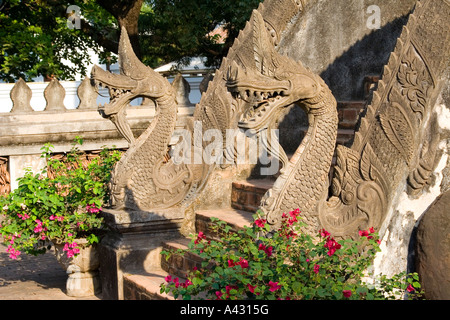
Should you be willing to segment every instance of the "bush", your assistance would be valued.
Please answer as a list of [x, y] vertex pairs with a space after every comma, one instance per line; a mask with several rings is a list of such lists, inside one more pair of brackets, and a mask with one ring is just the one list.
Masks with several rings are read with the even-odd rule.
[[274, 232], [269, 232], [269, 225], [257, 213], [253, 226], [236, 232], [231, 232], [231, 227], [224, 222], [214, 218], [212, 231], [218, 235], [218, 240], [208, 240], [202, 232], [193, 238], [187, 250], [162, 251], [168, 260], [174, 254], [184, 255], [187, 251], [203, 258], [201, 268], [190, 271], [184, 281], [169, 275], [161, 286], [161, 293], [172, 293], [177, 299], [180, 295], [183, 299], [225, 299], [229, 300], [254, 299], [268, 300], [281, 299], [303, 299], [307, 300], [320, 299], [354, 300], [359, 299], [397, 299], [407, 290], [409, 298], [418, 298], [421, 294], [417, 274], [407, 275], [403, 273], [390, 278], [380, 277], [376, 285], [365, 282], [366, 272], [379, 248], [378, 237], [373, 228], [360, 232], [360, 239], [356, 240], [349, 239], [337, 241], [325, 230], [320, 230], [317, 237], [312, 237], [299, 231], [305, 226], [299, 219], [299, 209], [283, 215], [282, 227]]
[[29, 169], [19, 181], [18, 188], [4, 197], [0, 197], [0, 211], [3, 215], [0, 227], [0, 233], [4, 241], [8, 246], [7, 251], [12, 259], [16, 259], [22, 252], [34, 255], [45, 253], [51, 247], [51, 243], [58, 244], [63, 244], [69, 258], [78, 254], [81, 245], [74, 240], [82, 238], [87, 239], [87, 246], [97, 242], [104, 231], [103, 219], [99, 215], [102, 205], [108, 201], [109, 195], [107, 185], [110, 179], [112, 167], [120, 159], [120, 152], [103, 148], [97, 157], [86, 163], [86, 155], [78, 149], [77, 144], [82, 144], [82, 138], [77, 138], [71, 150], [65, 158], [59, 159], [52, 158], [52, 145], [47, 144], [40, 150], [43, 150], [41, 157], [47, 161], [47, 165], [40, 173], [34, 174]]

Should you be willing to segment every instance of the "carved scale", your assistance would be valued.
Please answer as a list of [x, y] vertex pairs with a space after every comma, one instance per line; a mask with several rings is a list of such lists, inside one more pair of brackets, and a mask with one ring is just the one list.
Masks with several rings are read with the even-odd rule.
[[[92, 77], [96, 83], [109, 88], [112, 99], [109, 104], [99, 108], [103, 115], [114, 123], [123, 136], [131, 143], [130, 147], [115, 167], [111, 183], [112, 205], [115, 209], [130, 208], [128, 209], [144, 210], [152, 208], [164, 208], [173, 205], [182, 200], [183, 194], [181, 187], [186, 193], [192, 179], [192, 175], [188, 167], [184, 165], [176, 165], [166, 157], [170, 140], [176, 124], [177, 107], [174, 90], [166, 79], [141, 63], [135, 55], [126, 32], [123, 28], [119, 48], [121, 75], [116, 75], [106, 72], [95, 66], [92, 71]], [[136, 97], [144, 97], [154, 100], [156, 105], [156, 113], [155, 118], [149, 127], [135, 140], [125, 117], [125, 109], [129, 102]]]
[[[274, 85], [277, 101], [264, 104], [256, 100], [249, 112], [244, 113], [239, 126], [261, 131], [273, 127], [281, 113], [272, 110], [280, 110], [295, 102], [306, 110], [311, 126], [294, 156], [287, 163], [282, 151], [280, 159], [286, 165], [273, 187], [263, 198], [260, 208], [265, 214], [270, 224], [277, 228], [283, 213], [299, 208], [306, 223], [308, 232], [314, 234], [323, 226], [336, 237], [356, 236], [359, 230], [374, 227], [379, 230], [386, 216], [398, 188], [404, 188], [408, 175], [410, 186], [417, 186], [425, 171], [432, 171], [430, 162], [433, 156], [420, 159], [421, 147], [428, 148], [427, 144], [423, 142], [425, 135], [434, 136], [430, 132], [429, 120], [442, 84], [442, 77], [448, 67], [449, 57], [449, 4], [447, 0], [436, 1], [424, 0], [417, 3], [415, 12], [410, 18], [384, 71], [383, 76], [363, 117], [351, 148], [339, 146], [337, 152], [337, 163], [332, 185], [333, 196], [327, 201], [327, 174], [334, 150], [337, 126], [336, 104], [331, 94], [322, 81], [293, 60], [281, 56], [265, 41], [254, 40], [256, 73], [251, 70], [242, 71], [233, 65], [230, 69], [228, 87], [239, 94], [238, 99], [248, 101], [249, 97], [243, 92], [265, 92], [271, 81], [280, 82]], [[256, 38], [264, 37], [260, 20], [255, 14], [253, 19]], [[305, 92], [315, 83], [321, 90], [305, 98]], [[286, 79], [295, 85], [287, 90]], [[444, 43], [444, 49], [437, 45], [437, 41]]]
[[[407, 178], [414, 184], [418, 169], [422, 173], [424, 164], [420, 158], [428, 144], [424, 142], [426, 135], [434, 135], [438, 132], [428, 133], [433, 127], [430, 120], [436, 100], [442, 89], [443, 77], [448, 70], [450, 53], [449, 29], [450, 3], [446, 0], [433, 1], [425, 0], [417, 2], [415, 10], [404, 29], [391, 56], [376, 90], [356, 133], [354, 142], [350, 148], [339, 146], [337, 152], [337, 163], [332, 185], [333, 197], [326, 202], [321, 202], [318, 207], [319, 218], [322, 226], [337, 236], [355, 236], [359, 230], [373, 227], [379, 230], [387, 215], [396, 193], [399, 189], [404, 189]], [[429, 171], [433, 168], [428, 164]]]
[[[132, 50], [126, 31], [122, 30], [119, 48], [119, 62], [121, 66], [121, 75], [114, 75], [94, 66], [92, 76], [97, 85], [102, 85], [110, 89], [111, 102], [98, 108], [100, 112], [114, 123], [119, 131], [130, 143], [130, 147], [115, 168], [111, 183], [112, 195], [112, 209], [148, 210], [168, 208], [186, 203], [195, 198], [206, 184], [216, 165], [175, 165], [167, 154], [169, 141], [173, 133], [176, 120], [177, 107], [173, 91], [169, 83], [162, 77], [139, 61]], [[225, 75], [230, 64], [234, 62], [244, 67], [254, 67], [253, 58], [253, 49], [248, 40], [253, 37], [251, 26], [247, 24], [246, 28], [241, 32], [223, 63], [195, 110], [193, 120], [201, 122], [203, 131], [210, 129], [218, 129], [224, 134], [224, 143], [226, 129], [236, 128], [241, 107], [227, 90]], [[282, 32], [291, 18], [303, 8], [303, 1], [295, 0], [283, 1], [269, 1], [267, 6], [261, 4], [258, 9], [267, 19], [265, 24], [271, 35], [273, 44], [277, 42]], [[140, 137], [135, 140], [126, 119], [126, 107], [130, 101], [137, 97], [145, 97], [155, 101], [157, 108], [157, 114], [149, 127]], [[193, 125], [187, 127], [193, 131]]]

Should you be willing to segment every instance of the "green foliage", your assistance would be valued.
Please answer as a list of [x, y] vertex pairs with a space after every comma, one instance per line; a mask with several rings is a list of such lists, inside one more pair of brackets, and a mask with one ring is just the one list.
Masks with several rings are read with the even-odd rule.
[[[207, 58], [207, 66], [218, 67], [223, 57], [227, 55], [228, 50], [232, 45], [240, 30], [244, 28], [246, 22], [250, 18], [252, 10], [257, 8], [261, 0], [241, 0], [237, 1], [211, 0], [147, 0], [141, 13], [139, 26], [141, 35], [140, 39], [144, 54], [142, 58], [144, 63], [152, 66], [173, 61], [179, 61], [181, 65], [189, 62], [182, 59], [186, 57], [203, 56]], [[223, 42], [216, 36], [209, 35], [218, 26], [222, 26], [228, 34], [228, 38]]]
[[316, 238], [300, 232], [304, 224], [298, 220], [299, 211], [295, 210], [284, 216], [281, 229], [269, 233], [269, 226], [259, 215], [255, 215], [255, 224], [237, 232], [230, 232], [230, 227], [224, 222], [214, 218], [212, 230], [217, 236], [217, 240], [207, 240], [202, 232], [193, 238], [187, 250], [166, 251], [162, 253], [168, 259], [173, 255], [182, 255], [188, 252], [200, 256], [203, 260], [201, 268], [190, 271], [185, 282], [168, 276], [165, 283], [161, 285], [161, 293], [171, 293], [176, 297], [180, 296], [184, 299], [224, 299], [228, 300], [243, 299], [269, 300], [282, 299], [322, 300], [397, 299], [407, 290], [410, 299], [421, 297], [420, 286], [417, 274], [407, 275], [403, 273], [390, 278], [383, 276], [374, 284], [365, 281], [368, 269], [372, 262], [374, 255], [379, 251], [378, 238], [373, 229], [360, 232], [361, 238], [357, 240], [347, 240], [335, 241], [326, 230], [321, 230]]
[[[2, 217], [0, 232], [2, 239], [8, 246], [8, 252], [11, 258], [16, 258], [22, 252], [35, 255], [45, 253], [50, 241], [55, 244], [65, 244], [68, 257], [78, 254], [80, 246], [74, 240], [82, 238], [87, 240], [88, 245], [98, 242], [105, 229], [103, 218], [98, 215], [102, 205], [110, 199], [107, 185], [110, 179], [112, 167], [120, 159], [120, 152], [106, 148], [102, 149], [99, 155], [87, 164], [85, 154], [77, 148], [77, 143], [74, 143], [72, 150], [68, 153], [66, 159], [55, 159], [51, 157], [52, 152], [50, 143], [45, 145], [41, 156], [47, 161], [47, 167], [37, 174], [32, 173], [29, 169], [19, 181], [18, 188], [4, 197], [0, 197], [0, 210]], [[81, 144], [82, 140], [78, 137], [77, 141]]]
[[[61, 0], [51, 0], [28, 1], [10, 0], [0, 9], [0, 80], [14, 82], [21, 76], [26, 82], [37, 76], [52, 76], [62, 80], [73, 80], [76, 73], [85, 75], [90, 71], [85, 68], [90, 62], [89, 49], [100, 55], [102, 63], [113, 63], [117, 61], [113, 53], [117, 53], [119, 33], [119, 17], [115, 16], [104, 8], [101, 1], [89, 0], [73, 0], [69, 3]], [[154, 68], [172, 61], [179, 61], [181, 65], [189, 62], [189, 57], [200, 56], [207, 57], [208, 66], [218, 67], [222, 59], [227, 53], [239, 31], [243, 28], [251, 13], [262, 0], [246, 0], [234, 1], [212, 0], [145, 0], [139, 18], [139, 42], [142, 62]], [[79, 6], [82, 24], [80, 29], [68, 28], [67, 23], [68, 14], [67, 9], [69, 5]], [[220, 24], [229, 34], [224, 43], [209, 34]], [[126, 20], [121, 19], [122, 23], [135, 23]], [[115, 15], [124, 13], [116, 10]]]
[[[53, 76], [62, 80], [74, 80], [74, 75], [78, 72], [84, 75], [89, 71], [86, 67], [90, 62], [89, 49], [106, 58], [109, 54], [99, 45], [95, 38], [91, 37], [84, 29], [68, 28], [66, 10], [69, 5], [62, 1], [26, 1], [12, 0], [5, 4], [0, 13], [0, 79], [9, 82], [13, 82], [21, 76], [26, 82], [37, 76]], [[80, 6], [84, 19], [95, 21], [96, 28], [107, 30], [108, 25], [112, 24], [114, 19], [92, 0], [86, 1], [74, 1], [69, 4]]]

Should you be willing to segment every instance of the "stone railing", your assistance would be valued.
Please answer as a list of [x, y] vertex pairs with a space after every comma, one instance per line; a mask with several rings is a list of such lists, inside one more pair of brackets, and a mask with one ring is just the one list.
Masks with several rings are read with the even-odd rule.
[[[81, 148], [86, 151], [99, 150], [104, 146], [128, 149], [128, 142], [121, 136], [112, 122], [102, 117], [97, 110], [98, 103], [109, 103], [109, 94], [107, 90], [100, 88], [97, 92], [91, 84], [89, 77], [80, 82], [74, 82], [53, 80], [45, 83], [27, 83], [21, 79], [14, 84], [0, 84], [0, 194], [7, 193], [17, 187], [17, 178], [23, 176], [25, 167], [37, 171], [45, 165], [40, 157], [42, 146], [47, 143], [52, 143], [54, 153], [63, 153], [70, 150], [75, 137], [80, 136], [85, 140]], [[187, 80], [180, 74], [168, 79], [173, 83], [177, 93], [178, 109], [177, 130], [184, 128], [186, 118], [193, 114], [194, 106], [190, 99], [199, 100], [201, 95], [200, 89], [203, 76], [191, 77]], [[127, 110], [127, 119], [135, 136], [139, 136], [149, 125], [155, 115], [155, 107], [152, 101], [137, 99], [130, 104]], [[190, 92], [192, 87], [197, 92]], [[174, 81], [178, 76], [180, 81]]]

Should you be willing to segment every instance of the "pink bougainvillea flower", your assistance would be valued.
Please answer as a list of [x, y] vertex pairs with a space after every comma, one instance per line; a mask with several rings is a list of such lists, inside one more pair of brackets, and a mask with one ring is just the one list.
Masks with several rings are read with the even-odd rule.
[[259, 251], [264, 251], [267, 255], [269, 257], [271, 256], [273, 252], [273, 247], [271, 247], [273, 246], [269, 247], [264, 246], [266, 245], [260, 244], [258, 248]]
[[196, 244], [201, 243], [199, 242], [203, 239], [206, 239], [206, 236], [201, 230], [198, 235], [196, 240], [193, 242]]
[[170, 283], [172, 280], [172, 276], [170, 275], [168, 275], [165, 277], [165, 281], [168, 283]]
[[343, 290], [343, 293], [344, 297], [348, 298], [351, 297], [352, 293], [352, 291], [350, 290]]
[[86, 209], [89, 213], [97, 213], [101, 211], [101, 208], [97, 208], [95, 204], [90, 204], [92, 205], [88, 205], [87, 204]]
[[327, 240], [326, 245], [325, 243], [324, 247], [329, 249], [330, 250], [326, 253], [330, 256], [332, 256], [335, 252], [341, 248], [341, 245], [334, 240], [334, 238], [330, 238], [330, 236]]
[[52, 215], [49, 217], [49, 221], [50, 220], [52, 221], [56, 219], [54, 215]]
[[176, 288], [178, 288], [180, 286], [179, 279], [178, 277], [174, 279], [173, 282], [174, 283]]
[[320, 229], [322, 230], [319, 230], [319, 234], [323, 237], [325, 238], [326, 237], [330, 236], [330, 233], [324, 229]]
[[215, 294], [217, 298], [217, 300], [220, 300], [222, 297], [223, 293], [220, 291], [216, 291]]
[[190, 286], [191, 285], [193, 285], [193, 283], [188, 279], [187, 278], [184, 284], [182, 284], [182, 287], [186, 288]]
[[229, 267], [233, 267], [237, 264], [231, 259], [229, 259], [228, 261], [228, 265]]
[[375, 233], [375, 230], [372, 226], [369, 230], [369, 231], [371, 234]]
[[248, 261], [242, 258], [240, 258], [238, 263], [235, 264], [242, 266], [240, 267], [244, 269], [249, 267], [249, 265]]
[[360, 236], [363, 237], [367, 237], [369, 234], [370, 233], [366, 230], [360, 230], [359, 233]]
[[319, 272], [320, 266], [316, 264], [314, 266], [314, 271], [317, 275]]
[[247, 284], [248, 290], [252, 293], [254, 293], [256, 286], [252, 286], [251, 284]]
[[414, 292], [415, 290], [415, 288], [410, 284], [407, 288], [406, 290], [410, 293]]
[[264, 228], [266, 221], [267, 220], [261, 219], [257, 219], [256, 221], [255, 219], [255, 224], [257, 227]]
[[228, 298], [231, 291], [231, 290], [235, 289], [239, 289], [238, 288], [237, 286], [228, 285], [224, 288], [226, 289], [227, 298]]
[[14, 259], [12, 260], [16, 260], [17, 258], [21, 253], [20, 251], [15, 249], [10, 245], [8, 245], [6, 252], [9, 253], [9, 258]]
[[279, 285], [278, 286], [278, 282], [275, 282], [269, 281], [268, 285], [269, 283], [269, 287], [270, 285], [269, 291], [274, 292], [281, 288], [283, 286]]

